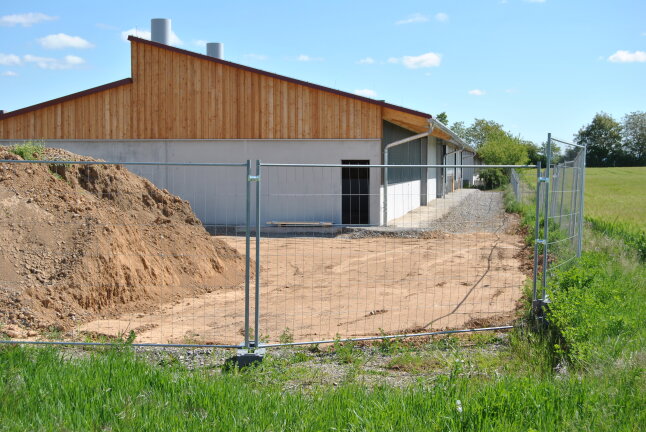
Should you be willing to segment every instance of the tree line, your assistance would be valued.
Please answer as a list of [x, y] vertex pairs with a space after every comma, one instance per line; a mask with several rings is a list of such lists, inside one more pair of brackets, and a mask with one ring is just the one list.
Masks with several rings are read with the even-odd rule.
[[[594, 167], [625, 166], [646, 166], [646, 112], [637, 111], [625, 115], [621, 123], [615, 120], [611, 115], [602, 112], [595, 115], [591, 123], [582, 127], [573, 139], [576, 144], [587, 146], [586, 161], [587, 166]], [[484, 164], [535, 164], [540, 161], [545, 165], [547, 160], [544, 153], [545, 143], [538, 145], [504, 129], [503, 125], [492, 120], [476, 119], [469, 126], [460, 121], [453, 123], [450, 127], [456, 134], [477, 151], [478, 156]], [[572, 158], [577, 150], [573, 148], [563, 149], [552, 142], [552, 163]], [[443, 112], [436, 116], [437, 120], [448, 126], [448, 115]]]

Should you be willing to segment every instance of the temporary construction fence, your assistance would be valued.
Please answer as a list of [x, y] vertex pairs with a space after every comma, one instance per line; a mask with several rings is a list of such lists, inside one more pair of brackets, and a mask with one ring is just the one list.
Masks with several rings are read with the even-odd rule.
[[546, 288], [553, 273], [559, 269], [571, 264], [576, 258], [581, 256], [584, 224], [584, 198], [586, 155], [586, 147], [553, 138], [549, 133], [544, 152], [548, 162], [544, 170], [538, 164], [536, 178], [535, 221], [535, 239], [533, 289], [533, 299], [535, 310], [540, 311], [545, 304], [549, 303]]
[[[40, 161], [2, 160], [3, 207], [12, 209], [0, 216], [4, 234], [0, 256], [7, 271], [0, 286], [0, 332], [8, 336], [2, 342], [100, 344], [135, 335], [135, 345], [242, 347], [247, 348], [437, 334], [509, 328], [521, 303], [523, 285], [538, 269], [539, 248], [532, 257], [518, 231], [518, 216], [506, 212], [503, 191], [480, 190], [494, 169], [511, 178], [515, 193], [528, 185], [513, 169], [537, 169], [533, 166], [433, 165], [372, 165], [358, 161], [343, 161], [339, 164], [275, 164], [258, 161], [233, 164], [114, 163], [91, 161], [44, 160]], [[546, 251], [561, 251], [561, 245], [578, 242], [582, 199], [572, 197], [582, 191], [581, 151], [570, 161], [537, 171], [538, 212], [548, 215], [544, 228]], [[195, 220], [187, 203], [170, 194], [179, 192], [199, 215], [210, 214], [209, 235]], [[193, 197], [183, 191], [215, 172], [219, 181], [198, 187]], [[167, 191], [153, 187], [154, 179], [161, 171]], [[447, 188], [446, 173], [450, 169], [456, 177]], [[545, 276], [538, 282], [544, 284], [551, 269], [544, 265]], [[566, 230], [569, 236], [546, 235]], [[130, 174], [130, 170], [153, 181]], [[534, 300], [546, 300], [538, 293]]]

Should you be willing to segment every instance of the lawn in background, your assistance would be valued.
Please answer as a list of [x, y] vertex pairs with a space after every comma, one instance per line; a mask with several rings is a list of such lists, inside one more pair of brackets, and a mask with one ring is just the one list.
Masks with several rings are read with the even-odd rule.
[[630, 167], [628, 168], [586, 168], [585, 206], [584, 210], [585, 216], [602, 219], [608, 222], [620, 222], [629, 224], [646, 232], [646, 167]]

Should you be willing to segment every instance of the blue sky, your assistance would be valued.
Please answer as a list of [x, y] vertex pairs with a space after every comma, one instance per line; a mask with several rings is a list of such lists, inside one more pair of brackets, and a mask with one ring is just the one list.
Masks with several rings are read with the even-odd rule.
[[514, 133], [540, 143], [548, 132], [568, 140], [599, 111], [605, 111], [620, 119], [625, 113], [646, 109], [646, 2], [642, 0], [537, 0], [315, 1], [118, 1], [105, 2], [71, 1], [1, 1], [0, 6], [0, 109], [9, 111], [130, 76], [130, 49], [122, 34], [129, 30], [149, 31], [150, 18], [171, 18], [177, 47], [204, 53], [204, 41], [225, 43], [225, 59], [346, 91], [358, 93], [433, 114], [446, 111], [451, 122], [484, 118], [498, 121]]

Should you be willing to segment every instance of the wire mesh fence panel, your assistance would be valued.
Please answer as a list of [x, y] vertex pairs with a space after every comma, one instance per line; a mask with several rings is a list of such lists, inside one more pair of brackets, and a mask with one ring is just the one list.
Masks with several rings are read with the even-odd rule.
[[[544, 237], [546, 241], [547, 255], [543, 272], [544, 285], [548, 283], [550, 275], [555, 271], [571, 264], [581, 253], [583, 230], [583, 199], [585, 176], [585, 165], [586, 151], [585, 147], [555, 139], [550, 136], [546, 148], [549, 148], [550, 159], [553, 161], [543, 175], [546, 183], [543, 187], [543, 192], [539, 199], [542, 203], [541, 214], [548, 216], [544, 220]], [[562, 155], [552, 155], [552, 146], [562, 146]]]
[[514, 168], [510, 170], [510, 186], [513, 193], [515, 200], [519, 203], [532, 206], [535, 205], [536, 199], [537, 177], [536, 168]]
[[[436, 331], [450, 329], [471, 329], [510, 324], [516, 312], [524, 283], [531, 274], [531, 253], [525, 250], [517, 215], [506, 213], [502, 186], [510, 175], [509, 170], [480, 166], [473, 169], [469, 179], [453, 178], [447, 188], [446, 166], [376, 166], [358, 163], [322, 166], [263, 164], [260, 186], [260, 307], [259, 330], [262, 341], [272, 343], [302, 342]], [[388, 184], [383, 182], [386, 169]]]
[[[0, 226], [0, 266], [2, 270], [0, 285], [0, 339], [6, 341], [92, 343], [114, 342], [134, 337], [135, 344], [234, 345], [243, 340], [244, 314], [246, 199], [246, 164], [177, 164], [137, 163], [119, 164], [80, 160], [76, 155], [61, 150], [45, 149], [37, 161], [23, 161], [6, 148], [0, 150]], [[199, 218], [209, 221], [208, 227], [216, 236], [208, 233]]]

